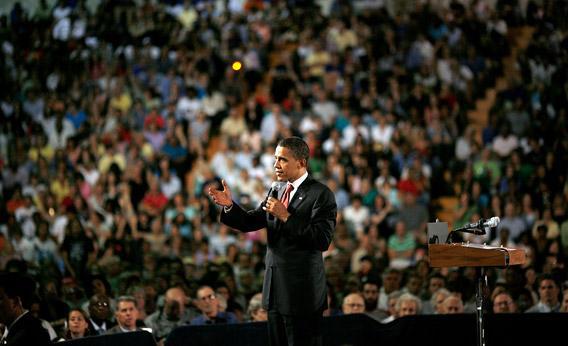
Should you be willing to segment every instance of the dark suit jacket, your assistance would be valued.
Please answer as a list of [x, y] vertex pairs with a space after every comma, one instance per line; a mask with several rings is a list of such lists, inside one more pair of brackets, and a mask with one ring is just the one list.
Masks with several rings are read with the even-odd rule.
[[[308, 176], [295, 193], [288, 207], [288, 211], [291, 215], [285, 224], [276, 218], [270, 220], [267, 213], [260, 206], [256, 209], [246, 212], [236, 202], [228, 213], [221, 212], [221, 222], [231, 227], [244, 232], [255, 231], [266, 227], [268, 231], [268, 248], [266, 258], [266, 269], [263, 287], [263, 308], [275, 310], [284, 315], [308, 315], [327, 307], [327, 289], [322, 252], [327, 250], [332, 240], [335, 227], [337, 210], [334, 194], [323, 184]], [[284, 192], [280, 190], [279, 199]]]
[[7, 346], [28, 346], [32, 345], [36, 346], [50, 345], [51, 343], [49, 334], [46, 329], [42, 327], [40, 320], [35, 318], [28, 312], [27, 312], [9, 328], [6, 343]]
[[[106, 334], [116, 334], [125, 333], [120, 327], [118, 324], [113, 327], [107, 330]], [[142, 331], [142, 329], [138, 327], [137, 326], [136, 331]]]

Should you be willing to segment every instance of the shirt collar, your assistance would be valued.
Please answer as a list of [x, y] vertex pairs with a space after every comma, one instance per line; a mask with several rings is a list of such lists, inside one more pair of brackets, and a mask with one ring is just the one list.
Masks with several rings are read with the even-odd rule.
[[297, 190], [302, 183], [306, 180], [308, 176], [308, 172], [306, 171], [304, 174], [293, 182], [291, 183], [294, 187], [294, 190], [292, 191], [297, 191]]
[[128, 332], [132, 332], [137, 330], [137, 328], [136, 328], [133, 330], [125, 328], [119, 324], [120, 325], [118, 325], [121, 331], [126, 333]]
[[106, 331], [106, 321], [102, 321], [101, 325], [99, 325], [91, 318], [90, 320], [94, 328], [98, 331], [99, 329], [103, 329], [101, 330]]
[[[24, 310], [24, 312], [15, 319], [7, 328], [7, 332], [9, 333], [10, 329], [16, 324], [19, 319], [20, 319], [30, 311], [28, 310]], [[7, 334], [8, 333], [4, 334], [7, 335]]]

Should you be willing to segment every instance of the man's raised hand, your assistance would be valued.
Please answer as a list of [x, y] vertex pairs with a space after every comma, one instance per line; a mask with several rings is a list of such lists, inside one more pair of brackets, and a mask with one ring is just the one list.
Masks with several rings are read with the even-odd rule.
[[231, 207], [233, 203], [232, 199], [231, 192], [225, 180], [223, 178], [222, 183], [223, 190], [216, 189], [214, 185], [209, 186], [208, 193], [212, 199], [217, 205], [225, 207]]

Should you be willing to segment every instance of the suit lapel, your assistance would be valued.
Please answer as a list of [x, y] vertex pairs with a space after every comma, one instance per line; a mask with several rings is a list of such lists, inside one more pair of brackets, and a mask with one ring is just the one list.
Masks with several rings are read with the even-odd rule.
[[298, 206], [304, 201], [306, 193], [306, 189], [303, 188], [303, 183], [293, 197], [289, 204], [288, 209], [291, 210], [297, 209]]
[[290, 210], [294, 210], [298, 208], [305, 199], [310, 186], [313, 180], [309, 174], [308, 176], [304, 182], [300, 185], [297, 191], [290, 202], [288, 208]]

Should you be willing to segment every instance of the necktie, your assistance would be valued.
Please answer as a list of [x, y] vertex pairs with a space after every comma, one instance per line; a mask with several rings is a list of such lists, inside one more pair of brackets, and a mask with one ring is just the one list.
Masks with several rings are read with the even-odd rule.
[[288, 207], [290, 198], [291, 191], [295, 188], [294, 187], [292, 184], [288, 183], [287, 187], [282, 197], [281, 201], [286, 208]]

